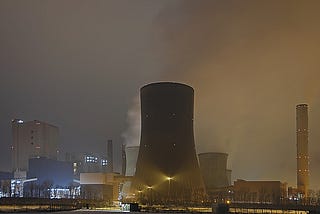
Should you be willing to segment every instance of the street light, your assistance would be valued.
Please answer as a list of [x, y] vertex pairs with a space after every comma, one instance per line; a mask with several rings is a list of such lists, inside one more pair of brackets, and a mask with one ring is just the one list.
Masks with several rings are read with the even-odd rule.
[[170, 177], [167, 177], [168, 183], [168, 199], [170, 203], [171, 199], [170, 201], [171, 197], [170, 199], [170, 194], [171, 180], [174, 178]]
[[138, 199], [141, 203], [142, 197], [142, 191], [140, 190], [138, 190]]
[[149, 192], [148, 201], [151, 206], [153, 203], [152, 190], [152, 186], [147, 186], [148, 192]]

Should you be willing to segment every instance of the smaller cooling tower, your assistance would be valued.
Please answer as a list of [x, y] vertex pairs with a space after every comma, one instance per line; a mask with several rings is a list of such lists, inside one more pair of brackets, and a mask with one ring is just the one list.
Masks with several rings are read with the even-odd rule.
[[211, 152], [209, 153], [202, 153], [198, 155], [200, 164], [200, 168], [207, 191], [218, 188], [226, 187], [230, 185], [231, 170], [227, 170], [227, 160], [228, 154], [224, 153], [219, 153]]
[[[129, 146], [125, 148], [126, 158], [126, 167], [125, 176], [134, 176], [136, 169], [136, 164], [138, 156], [139, 150], [139, 146]], [[126, 181], [123, 186], [122, 189], [122, 193], [123, 197], [130, 200], [130, 197], [134, 197], [133, 196], [131, 192], [131, 181]]]
[[135, 172], [136, 168], [136, 164], [138, 156], [139, 150], [139, 146], [129, 146], [128, 148], [127, 146], [125, 150], [126, 154], [126, 171], [125, 175], [128, 176], [133, 176]]

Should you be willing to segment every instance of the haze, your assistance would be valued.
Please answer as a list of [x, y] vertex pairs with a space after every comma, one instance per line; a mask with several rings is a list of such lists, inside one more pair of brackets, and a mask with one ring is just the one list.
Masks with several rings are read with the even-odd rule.
[[[10, 170], [11, 118], [21, 118], [27, 120], [39, 119], [60, 127], [61, 152], [104, 151], [106, 139], [114, 139], [118, 154], [122, 143], [137, 145], [139, 141], [139, 89], [145, 84], [157, 81], [175, 81], [187, 83], [195, 89], [195, 125], [197, 152], [227, 152], [229, 156], [229, 168], [233, 170], [231, 179], [266, 180], [276, 180], [287, 181], [291, 186], [295, 186], [296, 173], [295, 104], [309, 103], [309, 123], [310, 131], [309, 148], [311, 160], [311, 188], [319, 188], [320, 170], [319, 146], [320, 134], [320, 90], [319, 86], [320, 72], [320, 41], [319, 16], [320, 5], [319, 1], [212, 1], [164, 0], [152, 1], [145, 0], [131, 1], [0, 1], [0, 97], [1, 101], [0, 116], [1, 170]], [[120, 171], [120, 163], [115, 168]], [[119, 153], [116, 161], [120, 161]]]

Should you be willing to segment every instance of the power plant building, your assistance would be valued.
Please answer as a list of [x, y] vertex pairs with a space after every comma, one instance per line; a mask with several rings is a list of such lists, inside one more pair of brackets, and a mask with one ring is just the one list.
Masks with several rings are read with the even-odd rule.
[[298, 194], [302, 197], [308, 197], [309, 179], [309, 165], [308, 142], [308, 137], [309, 133], [308, 126], [308, 105], [306, 104], [300, 104], [296, 106], [296, 130], [297, 140], [296, 144], [297, 148], [297, 186]]
[[176, 204], [183, 203], [189, 203], [201, 201], [204, 194], [204, 187], [198, 163], [195, 147], [193, 127], [194, 97], [194, 91], [192, 87], [184, 84], [169, 82], [160, 82], [146, 85], [140, 89], [141, 107], [141, 139], [136, 171], [133, 181], [133, 186], [139, 196], [140, 201], [147, 200], [158, 204], [171, 202]]
[[58, 127], [52, 125], [47, 123], [36, 120], [32, 121], [25, 122], [20, 119], [14, 119], [12, 122], [12, 135], [13, 139], [12, 150], [12, 164], [13, 162], [12, 171], [28, 171], [28, 161], [30, 158], [41, 157], [45, 157], [51, 159], [57, 159], [57, 151], [58, 143], [59, 131]]
[[286, 183], [282, 183], [279, 181], [250, 181], [242, 180], [238, 179], [238, 180], [234, 182], [234, 197], [233, 201], [236, 203], [253, 203], [276, 204], [280, 204], [282, 199], [287, 198], [287, 187]]
[[114, 201], [115, 202], [119, 202], [119, 189], [122, 184], [126, 181], [125, 177], [119, 174], [113, 173], [80, 173], [81, 196], [82, 199], [97, 200], [102, 200], [109, 203], [109, 205], [112, 205]]

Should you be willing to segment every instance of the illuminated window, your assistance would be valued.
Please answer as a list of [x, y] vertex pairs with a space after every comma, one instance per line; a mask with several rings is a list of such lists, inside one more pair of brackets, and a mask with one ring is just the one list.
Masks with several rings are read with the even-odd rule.
[[103, 166], [107, 166], [108, 165], [108, 161], [106, 159], [102, 159], [101, 162], [102, 167]]
[[97, 163], [98, 159], [97, 157], [91, 156], [85, 156], [85, 162], [88, 163]]

